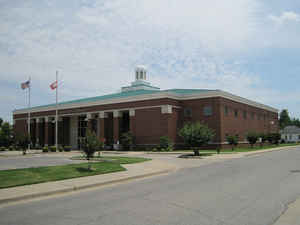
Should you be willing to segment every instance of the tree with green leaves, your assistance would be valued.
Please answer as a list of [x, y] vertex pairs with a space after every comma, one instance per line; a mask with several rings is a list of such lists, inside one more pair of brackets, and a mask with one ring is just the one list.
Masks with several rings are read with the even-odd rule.
[[259, 136], [254, 132], [249, 132], [247, 135], [247, 139], [251, 146], [252, 149], [254, 145], [257, 141]]
[[238, 144], [238, 136], [234, 135], [230, 135], [226, 137], [226, 139], [228, 143], [228, 144], [232, 146], [232, 152]]
[[93, 170], [91, 168], [90, 159], [93, 158], [95, 153], [101, 146], [100, 140], [97, 137], [95, 133], [89, 130], [87, 130], [85, 142], [84, 140], [82, 148], [86, 158], [88, 162], [88, 169], [89, 171]]
[[26, 155], [26, 153], [29, 143], [29, 137], [27, 135], [23, 135], [20, 134], [16, 135], [15, 140], [16, 145], [23, 151], [23, 155]]
[[273, 133], [272, 136], [273, 136], [273, 140], [274, 144], [278, 145], [280, 140], [281, 140], [281, 136], [280, 133]]
[[0, 129], [2, 126], [3, 120], [4, 119], [0, 118]]
[[260, 146], [262, 147], [267, 140], [268, 139], [268, 135], [264, 133], [261, 133], [259, 136], [259, 138], [261, 138]]
[[9, 123], [7, 122], [3, 122], [5, 123], [2, 123], [0, 130], [0, 146], [3, 146], [8, 147], [12, 142], [12, 129]]
[[170, 138], [167, 136], [163, 136], [161, 137], [160, 138], [160, 142], [159, 146], [160, 150], [171, 151], [173, 150], [173, 147], [174, 145]]
[[131, 149], [134, 143], [134, 137], [132, 133], [130, 132], [126, 132], [122, 134], [120, 140], [120, 141], [122, 145], [122, 149], [126, 151], [128, 150], [132, 150]]
[[283, 109], [280, 113], [279, 118], [279, 123], [280, 129], [282, 129], [287, 126], [291, 124], [291, 120], [287, 109]]
[[188, 146], [193, 149], [195, 156], [199, 156], [199, 147], [200, 147], [209, 143], [208, 142], [212, 140], [215, 134], [214, 131], [207, 126], [198, 122], [194, 123], [188, 122], [179, 131], [179, 136], [183, 138], [184, 143]]
[[300, 120], [297, 118], [293, 118], [291, 121], [291, 125], [292, 125], [296, 126], [300, 128]]

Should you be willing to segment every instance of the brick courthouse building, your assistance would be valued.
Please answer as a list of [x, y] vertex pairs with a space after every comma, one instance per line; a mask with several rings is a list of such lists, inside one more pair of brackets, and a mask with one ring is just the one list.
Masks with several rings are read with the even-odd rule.
[[[199, 121], [207, 125], [215, 131], [215, 136], [211, 146], [213, 147], [226, 145], [226, 135], [238, 135], [240, 144], [246, 143], [246, 134], [250, 131], [269, 133], [270, 132], [278, 132], [278, 110], [268, 106], [219, 90], [191, 89], [177, 89], [161, 90], [146, 81], [147, 72], [144, 66], [138, 66], [135, 71], [135, 81], [129, 86], [123, 87], [121, 92], [113, 94], [58, 103], [58, 143], [62, 145], [70, 145], [74, 149], [80, 148], [80, 140], [86, 136], [86, 129], [91, 128], [99, 138], [105, 138], [108, 144], [118, 144], [121, 133], [130, 131], [135, 137], [136, 145], [141, 147], [157, 145], [161, 136], [168, 136], [175, 144], [179, 145], [183, 143], [177, 133], [186, 121]], [[55, 122], [56, 104], [30, 108], [31, 116], [30, 122], [32, 142], [41, 146], [55, 145]], [[28, 109], [20, 109], [13, 112], [15, 131], [21, 133], [27, 133], [28, 115]]]

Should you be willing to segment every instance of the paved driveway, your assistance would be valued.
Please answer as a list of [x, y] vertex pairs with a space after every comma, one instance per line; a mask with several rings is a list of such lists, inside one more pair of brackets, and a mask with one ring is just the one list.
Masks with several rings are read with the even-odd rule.
[[37, 167], [44, 166], [48, 166], [61, 165], [68, 164], [81, 163], [84, 161], [80, 160], [69, 160], [70, 156], [64, 155], [35, 154], [36, 155], [18, 156], [4, 157], [0, 157], [0, 170], [14, 169], [21, 168]]

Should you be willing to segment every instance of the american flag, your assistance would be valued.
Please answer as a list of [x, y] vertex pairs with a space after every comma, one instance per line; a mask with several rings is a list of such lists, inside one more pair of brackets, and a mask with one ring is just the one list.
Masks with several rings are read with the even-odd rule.
[[30, 87], [30, 80], [27, 81], [23, 83], [21, 83], [21, 87], [23, 90]]

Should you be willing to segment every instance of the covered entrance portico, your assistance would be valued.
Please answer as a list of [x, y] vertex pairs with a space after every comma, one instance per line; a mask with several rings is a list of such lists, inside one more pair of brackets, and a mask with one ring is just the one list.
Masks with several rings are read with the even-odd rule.
[[[120, 136], [121, 134], [129, 131], [134, 132], [133, 128], [134, 120], [134, 111], [130, 110], [116, 110], [112, 111], [106, 111], [94, 113], [84, 113], [77, 115], [70, 115], [67, 117], [59, 116], [58, 143], [60, 145], [70, 145], [74, 149], [82, 149], [82, 142], [85, 140], [86, 136], [87, 129], [89, 129], [97, 135], [102, 141], [105, 140], [105, 145], [111, 148], [115, 147], [117, 148], [120, 143]], [[47, 126], [45, 126], [45, 135], [47, 127], [48, 133], [48, 141], [45, 137], [45, 144], [51, 145], [55, 145], [55, 118], [51, 118]]]

